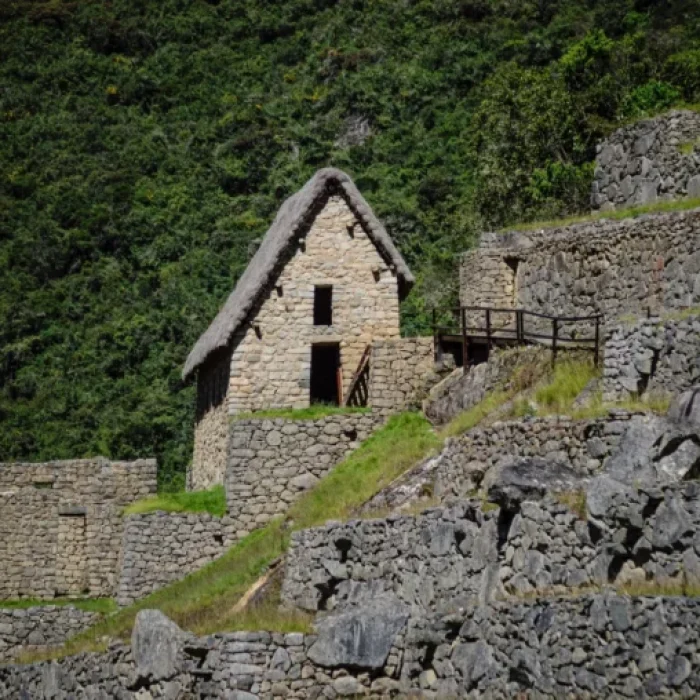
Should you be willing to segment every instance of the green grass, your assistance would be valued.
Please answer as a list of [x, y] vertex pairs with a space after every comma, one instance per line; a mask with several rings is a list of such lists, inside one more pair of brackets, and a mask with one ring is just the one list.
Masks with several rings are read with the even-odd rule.
[[460, 435], [473, 428], [480, 423], [490, 414], [502, 406], [509, 398], [509, 394], [504, 391], [497, 391], [487, 395], [481, 402], [471, 408], [459, 414], [446, 425], [440, 432], [440, 436], [444, 438], [453, 437]]
[[105, 648], [106, 637], [128, 638], [136, 615], [140, 609], [156, 608], [161, 610], [183, 628], [202, 635], [221, 630], [269, 628], [283, 631], [308, 630], [308, 618], [295, 614], [277, 613], [271, 608], [255, 609], [234, 615], [231, 610], [245, 592], [286, 549], [291, 531], [320, 525], [329, 520], [340, 520], [349, 518], [354, 510], [408, 469], [440, 447], [441, 442], [426, 419], [418, 413], [406, 413], [393, 417], [297, 502], [291, 508], [286, 518], [274, 521], [244, 538], [221, 557], [205, 567], [122, 610], [75, 637], [58, 650], [42, 655], [27, 655], [20, 659], [25, 662]]
[[700, 207], [700, 198], [691, 198], [673, 201], [663, 201], [652, 204], [596, 213], [587, 215], [551, 220], [528, 222], [505, 228], [501, 230], [502, 234], [511, 231], [530, 231], [542, 229], [559, 228], [576, 224], [592, 222], [603, 219], [619, 220], [636, 217], [644, 214], [669, 212], [689, 210]]
[[296, 409], [271, 409], [237, 414], [231, 417], [231, 420], [282, 418], [292, 420], [314, 420], [334, 415], [357, 414], [363, 414], [371, 412], [371, 407], [354, 407], [334, 406], [323, 404], [316, 404], [308, 407]]
[[678, 146], [678, 151], [683, 155], [688, 155], [692, 154], [696, 147], [700, 147], [700, 138], [693, 141], [683, 143]]
[[118, 610], [116, 603], [112, 598], [73, 599], [67, 598], [56, 598], [50, 600], [40, 599], [0, 600], [0, 609], [25, 609], [40, 606], [72, 606], [84, 611], [98, 613], [104, 615], [110, 615]]
[[220, 517], [226, 513], [226, 500], [224, 486], [216, 486], [208, 490], [189, 492], [164, 493], [135, 502], [123, 509], [123, 515], [130, 515], [148, 513], [157, 511], [176, 512], [208, 512], [215, 516]]
[[587, 384], [599, 374], [591, 361], [567, 361], [558, 363], [555, 367], [553, 376], [549, 384], [541, 387], [535, 393], [535, 399], [538, 406], [538, 413], [567, 413], [571, 411], [573, 402]]

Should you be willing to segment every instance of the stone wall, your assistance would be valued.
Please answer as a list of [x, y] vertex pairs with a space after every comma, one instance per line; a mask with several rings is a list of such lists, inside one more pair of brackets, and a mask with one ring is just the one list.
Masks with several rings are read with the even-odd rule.
[[[311, 346], [317, 343], [340, 343], [343, 391], [347, 389], [366, 347], [375, 340], [399, 337], [399, 294], [396, 274], [387, 265], [343, 197], [331, 196], [311, 223], [307, 233], [251, 315], [252, 321], [233, 337], [228, 398], [228, 409], [230, 414], [273, 408], [294, 408], [309, 406], [310, 396]], [[313, 325], [314, 287], [332, 285], [332, 326]]]
[[[607, 323], [622, 315], [647, 313], [648, 307], [670, 310], [684, 309], [700, 302], [700, 209], [647, 215], [625, 220], [600, 220], [543, 230], [482, 235], [480, 248], [463, 255], [460, 269], [460, 298], [462, 304], [487, 305], [491, 303], [490, 281], [481, 270], [479, 260], [498, 255], [504, 260], [517, 261], [516, 291], [511, 305], [537, 312], [559, 316], [582, 316], [602, 312]], [[560, 331], [561, 337], [592, 336], [593, 324], [564, 323]], [[536, 331], [543, 325], [530, 317], [525, 318], [525, 331]]]
[[197, 371], [197, 389], [193, 455], [191, 464], [188, 465], [186, 482], [188, 490], [204, 490], [216, 485], [223, 484], [226, 465], [229, 431], [229, 421], [227, 401], [230, 362], [232, 358], [229, 351], [213, 353]]
[[430, 509], [417, 516], [392, 516], [382, 519], [335, 523], [293, 534], [281, 597], [288, 605], [314, 611], [359, 604], [389, 593], [410, 608], [414, 616], [429, 613], [446, 614], [451, 608], [484, 605], [498, 598], [538, 593], [565, 593], [583, 586], [651, 582], [664, 584], [673, 581], [695, 585], [700, 581], [700, 562], [697, 532], [700, 521], [700, 487], [696, 482], [661, 488], [630, 488], [608, 479], [602, 480], [581, 499], [584, 512], [575, 512], [569, 499], [577, 494], [542, 499], [523, 502], [515, 511], [491, 510], [484, 513], [478, 500]]
[[123, 545], [123, 558], [117, 590], [117, 601], [120, 606], [125, 606], [201, 568], [225, 552], [234, 543], [227, 531], [228, 519], [215, 517], [207, 513], [168, 513], [160, 511], [153, 513], [132, 515], [125, 518]]
[[622, 323], [610, 329], [604, 348], [604, 374], [603, 391], [605, 401], [618, 401], [637, 395], [649, 394], [664, 395], [677, 394], [700, 381], [700, 309], [678, 318], [646, 318], [630, 323]]
[[[597, 147], [596, 166], [591, 197], [592, 210], [604, 210], [649, 204], [662, 200], [678, 199], [685, 196], [700, 197], [700, 113], [680, 109], [652, 119], [644, 120], [617, 130]], [[681, 151], [682, 146], [695, 146], [688, 154]]]
[[580, 475], [590, 475], [599, 471], [605, 459], [619, 441], [632, 414], [622, 411], [613, 411], [608, 417], [592, 420], [574, 420], [561, 416], [534, 418], [494, 423], [491, 427], [473, 429], [458, 437], [450, 439], [436, 461], [435, 470], [435, 493], [443, 497], [450, 495], [461, 497], [477, 487], [486, 473], [508, 458], [519, 457], [537, 457], [570, 464]]
[[113, 646], [106, 652], [29, 665], [0, 667], [0, 696], [13, 700], [21, 698], [118, 697], [125, 699], [151, 697], [233, 698], [240, 700], [291, 698], [412, 696], [418, 698], [476, 697], [491, 700], [508, 698], [619, 697], [695, 697], [700, 693], [699, 654], [700, 600], [683, 597], [628, 597], [605, 593], [571, 598], [497, 603], [487, 608], [459, 609], [446, 616], [407, 619], [384, 610], [382, 622], [391, 621], [392, 627], [380, 629], [367, 610], [341, 622], [356, 623], [352, 636], [335, 641], [331, 635], [273, 634], [266, 632], [241, 632], [217, 635], [199, 640], [172, 632], [160, 649], [160, 663], [156, 665], [137, 647]]
[[99, 614], [84, 611], [72, 606], [52, 606], [48, 605], [21, 609], [0, 609], [0, 663], [6, 662], [25, 652], [39, 650], [58, 645], [95, 623], [100, 618]]
[[429, 388], [429, 383], [434, 377], [434, 342], [432, 337], [417, 337], [413, 338], [398, 338], [373, 342], [370, 363], [370, 375], [369, 404], [372, 408], [384, 413], [398, 412], [412, 406], [419, 406], [421, 400]]
[[266, 419], [247, 419], [233, 420], [230, 427], [231, 433], [225, 483], [229, 516], [233, 522], [236, 537], [241, 538], [287, 511], [290, 505], [381, 425], [384, 419], [380, 411], [337, 414], [314, 420]]
[[23, 597], [52, 598], [59, 596], [90, 597], [113, 595], [117, 580], [122, 537], [122, 507], [156, 492], [156, 460], [139, 460], [132, 462], [111, 462], [103, 458], [90, 459], [31, 464], [15, 463], [0, 463], [0, 558], [3, 574], [0, 578], [0, 599], [10, 599]]

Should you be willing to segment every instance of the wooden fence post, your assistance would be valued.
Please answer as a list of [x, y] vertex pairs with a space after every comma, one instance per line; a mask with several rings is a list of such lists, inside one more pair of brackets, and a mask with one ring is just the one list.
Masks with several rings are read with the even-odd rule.
[[558, 347], [557, 345], [559, 325], [559, 320], [555, 317], [552, 321], [552, 364], [553, 368], [556, 363]]
[[467, 360], [468, 352], [467, 327], [466, 324], [466, 308], [461, 308], [462, 341], [463, 363], [463, 374], [467, 373], [468, 358]]

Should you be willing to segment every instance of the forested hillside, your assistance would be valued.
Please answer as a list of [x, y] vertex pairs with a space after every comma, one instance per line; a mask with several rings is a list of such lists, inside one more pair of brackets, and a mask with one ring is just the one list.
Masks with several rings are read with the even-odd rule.
[[286, 0], [48, 0], [2, 0], [0, 14], [0, 460], [64, 458], [98, 453], [117, 458], [157, 455], [166, 478], [183, 472], [191, 451], [193, 390], [179, 381], [186, 352], [211, 319], [246, 265], [249, 243], [265, 231], [280, 203], [319, 167], [332, 164], [349, 172], [388, 228], [420, 280], [406, 311], [406, 330], [419, 328], [425, 307], [448, 294], [452, 256], [470, 245], [481, 228], [586, 210], [596, 141], [621, 122], [700, 98], [700, 0]]

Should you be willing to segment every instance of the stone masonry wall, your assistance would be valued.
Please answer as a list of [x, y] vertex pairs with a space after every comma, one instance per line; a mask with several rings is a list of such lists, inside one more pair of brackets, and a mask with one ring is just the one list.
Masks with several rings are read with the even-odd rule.
[[243, 537], [253, 530], [262, 526], [276, 516], [284, 514], [290, 505], [381, 425], [385, 419], [379, 411], [337, 414], [314, 420], [264, 419], [241, 419], [231, 421], [228, 464], [226, 472], [225, 483], [229, 516], [232, 520], [237, 538]]
[[203, 490], [223, 483], [225, 474], [229, 432], [228, 401], [227, 397], [231, 356], [229, 351], [213, 353], [197, 371], [196, 416], [195, 420], [193, 456], [187, 472], [187, 490]]
[[591, 475], [600, 470], [602, 463], [619, 441], [627, 422], [633, 414], [622, 411], [613, 411], [608, 417], [592, 420], [573, 420], [566, 417], [556, 416], [494, 423], [491, 427], [473, 429], [458, 437], [449, 440], [437, 460], [435, 471], [435, 493], [443, 497], [450, 495], [461, 497], [478, 486], [485, 472], [491, 470], [503, 460], [515, 457], [536, 457], [568, 463], [581, 475]]
[[159, 511], [154, 513], [132, 515], [125, 518], [123, 542], [123, 559], [116, 596], [119, 606], [125, 606], [199, 569], [223, 554], [233, 542], [226, 525], [231, 525], [227, 518], [218, 518], [206, 513], [168, 513]]
[[[604, 210], [649, 204], [662, 200], [678, 199], [684, 196], [700, 197], [700, 152], [697, 147], [700, 142], [700, 114], [687, 110], [678, 110], [652, 119], [644, 120], [617, 130], [597, 147], [596, 166], [591, 197], [592, 210]], [[681, 151], [681, 146], [696, 146], [686, 155]]]
[[420, 400], [427, 389], [426, 383], [431, 376], [434, 364], [433, 337], [416, 337], [376, 341], [372, 346], [372, 352], [370, 360], [370, 379], [369, 402], [373, 409], [386, 413], [398, 412], [412, 406], [419, 405]]
[[[495, 604], [489, 608], [461, 609], [446, 617], [411, 618], [385, 639], [392, 646], [387, 654], [380, 642], [382, 660], [372, 667], [343, 664], [341, 658], [331, 666], [318, 663], [328, 642], [317, 635], [239, 632], [183, 641], [175, 661], [155, 675], [138, 665], [130, 646], [116, 645], [103, 654], [84, 654], [52, 662], [0, 668], [0, 696], [13, 700], [21, 698], [118, 697], [127, 700], [144, 697], [144, 692], [153, 697], [232, 698], [239, 700], [270, 700], [274, 698], [373, 697], [405, 696], [431, 698], [477, 697], [486, 700], [511, 698], [694, 697], [700, 693], [700, 677], [698, 673], [700, 601], [684, 597], [632, 598], [606, 593], [567, 599], [545, 599]], [[351, 656], [353, 645], [341, 656]]]
[[522, 503], [514, 513], [496, 510], [483, 513], [478, 500], [430, 509], [417, 516], [392, 516], [382, 519], [334, 523], [293, 534], [281, 597], [289, 605], [315, 611], [363, 603], [389, 593], [411, 608], [413, 616], [428, 613], [446, 614], [455, 607], [467, 608], [515, 595], [565, 593], [583, 586], [630, 583], [700, 582], [700, 487], [696, 482], [661, 488], [634, 489], [609, 480], [602, 482], [582, 500], [586, 513], [575, 512], [554, 497]]
[[7, 662], [23, 652], [37, 650], [61, 644], [71, 637], [97, 622], [100, 616], [98, 614], [81, 610], [72, 606], [51, 606], [47, 605], [21, 609], [0, 609], [0, 663]]
[[24, 597], [51, 598], [59, 596], [110, 596], [114, 594], [117, 579], [122, 536], [122, 508], [132, 502], [156, 492], [156, 460], [139, 460], [132, 462], [111, 462], [103, 458], [31, 464], [15, 463], [0, 463], [0, 560], [3, 566], [0, 581], [0, 600]]
[[603, 385], [604, 401], [620, 401], [635, 395], [652, 394], [677, 394], [700, 381], [700, 309], [682, 318], [661, 318], [657, 317], [641, 319], [633, 323], [622, 323], [610, 329], [604, 348], [604, 380]]
[[[670, 310], [684, 309], [700, 302], [700, 209], [649, 215], [617, 221], [603, 219], [559, 228], [534, 231], [483, 235], [478, 249], [463, 256], [460, 271], [460, 297], [462, 304], [489, 305], [490, 301], [489, 282], [477, 268], [481, 256], [488, 260], [497, 253], [505, 260], [518, 260], [515, 297], [511, 305], [532, 311], [559, 316], [582, 316], [602, 312], [607, 323], [622, 315], [646, 315], [648, 307]], [[592, 337], [593, 325], [564, 323], [560, 335], [564, 338], [574, 337], [574, 333]], [[525, 331], [537, 330], [542, 324], [526, 316]], [[475, 286], [474, 278], [483, 280]]]
[[[340, 343], [343, 388], [345, 392], [366, 348], [376, 339], [399, 338], [399, 294], [396, 274], [388, 267], [343, 197], [332, 195], [313, 221], [305, 237], [284, 267], [251, 317], [252, 323], [234, 337], [227, 408], [231, 414], [262, 409], [307, 407], [310, 399], [311, 346], [316, 343]], [[332, 285], [333, 322], [331, 326], [315, 326], [313, 319], [314, 286]]]

